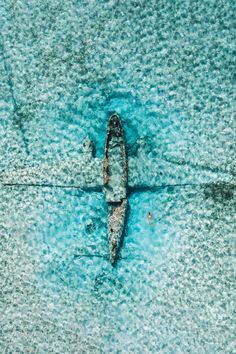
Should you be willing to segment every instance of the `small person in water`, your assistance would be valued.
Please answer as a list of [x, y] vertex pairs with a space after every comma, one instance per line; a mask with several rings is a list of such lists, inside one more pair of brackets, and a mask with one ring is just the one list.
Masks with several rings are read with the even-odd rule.
[[148, 221], [150, 225], [152, 220], [152, 216], [151, 212], [148, 212]]

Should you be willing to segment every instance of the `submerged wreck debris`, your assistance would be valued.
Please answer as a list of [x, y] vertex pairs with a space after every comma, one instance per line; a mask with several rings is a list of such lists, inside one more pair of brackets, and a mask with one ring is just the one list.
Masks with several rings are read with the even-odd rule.
[[122, 244], [124, 233], [124, 228], [126, 216], [126, 214], [128, 206], [128, 201], [127, 199], [123, 199], [120, 203], [108, 203], [108, 237], [109, 243], [110, 259], [113, 266], [115, 264], [118, 257], [119, 250]]
[[128, 204], [127, 195], [128, 171], [128, 163], [125, 142], [124, 135], [120, 119], [118, 115], [114, 113], [111, 116], [109, 120], [105, 145], [104, 160], [104, 190], [106, 199], [108, 206], [108, 237], [110, 253], [110, 259], [112, 264], [115, 264], [118, 256], [119, 250], [121, 246], [123, 237], [126, 213]]
[[[39, 164], [38, 166], [26, 165], [19, 168], [13, 168], [0, 172], [0, 184], [6, 187], [43, 187], [71, 189], [73, 188], [82, 193], [94, 191], [103, 191], [106, 199], [108, 216], [107, 225], [107, 233], [109, 245], [109, 257], [112, 265], [115, 265], [117, 260], [122, 258], [119, 254], [123, 239], [128, 207], [128, 199], [127, 190], [131, 191], [158, 191], [166, 188], [170, 191], [175, 187], [190, 187], [204, 186], [205, 197], [224, 203], [234, 198], [235, 192], [235, 173], [210, 169], [197, 166], [191, 166], [199, 173], [189, 174], [189, 165], [183, 162], [177, 164], [152, 154], [151, 146], [147, 139], [138, 139], [137, 144], [137, 150], [135, 154], [127, 159], [127, 151], [124, 134], [119, 116], [114, 113], [109, 117], [103, 158], [97, 157], [94, 144], [89, 137], [85, 138], [78, 158]], [[95, 232], [98, 224], [97, 220], [89, 219], [84, 227], [87, 234]], [[85, 254], [81, 253], [75, 257], [99, 257], [104, 258], [104, 256], [96, 254]], [[158, 170], [153, 167], [158, 166]]]

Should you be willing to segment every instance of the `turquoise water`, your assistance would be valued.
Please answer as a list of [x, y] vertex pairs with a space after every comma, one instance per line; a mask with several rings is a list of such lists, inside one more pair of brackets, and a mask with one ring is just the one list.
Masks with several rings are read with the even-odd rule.
[[[103, 193], [79, 190], [39, 187], [0, 187], [1, 306], [0, 349], [4, 353], [234, 353], [235, 314], [234, 287], [235, 207], [235, 50], [234, 3], [229, 1], [190, 2], [186, 1], [66, 1], [27, 1], [15, 2], [7, 0], [1, 5], [0, 118], [0, 166], [3, 173], [25, 165], [37, 165], [78, 158], [83, 139], [88, 135], [95, 142], [97, 156], [102, 158], [108, 116], [111, 111], [119, 112], [124, 126], [129, 156], [136, 155], [137, 139], [143, 138], [146, 143], [140, 155], [138, 169], [144, 166], [143, 179], [146, 185], [153, 184], [153, 175], [160, 183], [189, 185], [148, 190], [134, 190], [129, 199], [130, 209], [125, 239], [116, 268], [109, 264], [106, 234], [106, 205]], [[151, 210], [154, 224], [148, 225], [147, 215]]]

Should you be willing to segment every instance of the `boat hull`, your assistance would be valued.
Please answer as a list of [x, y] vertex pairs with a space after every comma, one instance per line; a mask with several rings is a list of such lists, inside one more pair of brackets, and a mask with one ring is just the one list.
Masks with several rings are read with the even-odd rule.
[[123, 239], [124, 233], [125, 222], [127, 209], [128, 207], [128, 201], [129, 200], [125, 199], [120, 202], [121, 203], [108, 204], [108, 238], [109, 244], [110, 260], [112, 265], [115, 265], [116, 262], [118, 257], [119, 251], [121, 247]]
[[120, 119], [117, 114], [113, 114], [109, 120], [107, 131], [104, 155], [104, 189], [107, 203], [117, 203], [126, 198], [127, 192], [128, 168], [126, 149], [124, 135]]
[[108, 207], [108, 237], [111, 263], [115, 265], [122, 242], [127, 209], [128, 205], [127, 196], [128, 166], [125, 142], [124, 135], [120, 119], [117, 114], [112, 114], [109, 120], [107, 131], [104, 159], [104, 191]]

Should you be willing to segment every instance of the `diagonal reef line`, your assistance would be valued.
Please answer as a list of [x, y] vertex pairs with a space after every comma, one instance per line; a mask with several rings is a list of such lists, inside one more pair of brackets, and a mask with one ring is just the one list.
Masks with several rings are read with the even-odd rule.
[[98, 187], [91, 187], [81, 188], [78, 186], [72, 186], [56, 184], [49, 184], [45, 183], [45, 184], [32, 183], [26, 184], [28, 183], [1, 183], [0, 181], [0, 186], [11, 187], [33, 187], [52, 188], [71, 189], [81, 190], [79, 191], [86, 192], [100, 192], [102, 188]]
[[[9, 187], [32, 187], [51, 188], [72, 189], [76, 189], [81, 191], [84, 192], [102, 192], [102, 187], [90, 187], [82, 188], [78, 186], [74, 186], [55, 184], [41, 183], [43, 184], [35, 183], [15, 183], [7, 182], [1, 183], [0, 181], [0, 186]], [[129, 194], [134, 193], [138, 193], [151, 191], [152, 192], [157, 191], [170, 187], [196, 187], [204, 185], [205, 184], [171, 184], [167, 185], [163, 185], [151, 187], [146, 186], [136, 187], [129, 187]]]
[[[2, 53], [3, 63], [5, 71], [7, 75], [7, 82], [12, 100], [13, 107], [13, 111], [14, 115], [19, 117], [19, 110], [20, 108], [18, 104], [15, 96], [14, 89], [13, 76], [11, 67], [7, 62], [5, 55], [6, 50], [5, 49], [3, 37], [1, 33], [0, 34], [0, 38], [1, 40], [0, 45]], [[28, 142], [25, 136], [25, 130], [22, 123], [19, 118], [18, 122], [15, 120], [19, 129], [25, 149], [25, 150], [28, 156], [29, 154]]]
[[[89, 187], [82, 188], [78, 186], [73, 186], [60, 184], [38, 183], [15, 183], [7, 182], [1, 183], [0, 181], [0, 186], [11, 187], [32, 187], [53, 188], [72, 189], [76, 189], [85, 192], [102, 192], [102, 187]], [[213, 182], [209, 183], [187, 184], [171, 184], [154, 186], [148, 187], [150, 186], [130, 187], [129, 188], [129, 194], [133, 193], [152, 192], [158, 191], [162, 189], [174, 187], [179, 187], [183, 188], [190, 187], [195, 187], [208, 186], [209, 184], [218, 185], [216, 184], [220, 182]], [[222, 184], [235, 186], [235, 185], [227, 182]]]
[[189, 184], [166, 184], [154, 186], [143, 186], [133, 187], [129, 187], [129, 192], [132, 193], [138, 193], [151, 191], [156, 191], [167, 188], [172, 187], [184, 187], [182, 188], [189, 187], [198, 187], [204, 185], [204, 183], [193, 184], [187, 183]]
[[158, 191], [162, 189], [174, 187], [179, 187], [183, 188], [190, 187], [194, 187], [192, 188], [207, 186], [210, 184], [211, 185], [216, 185], [220, 183], [222, 185], [228, 186], [229, 185], [233, 187], [235, 187], [235, 185], [234, 183], [226, 182], [221, 182], [220, 180], [216, 182], [195, 183], [191, 184], [192, 183], [180, 184], [166, 184], [154, 186], [147, 186], [129, 187], [129, 194], [134, 193], [149, 192], [153, 192]]

